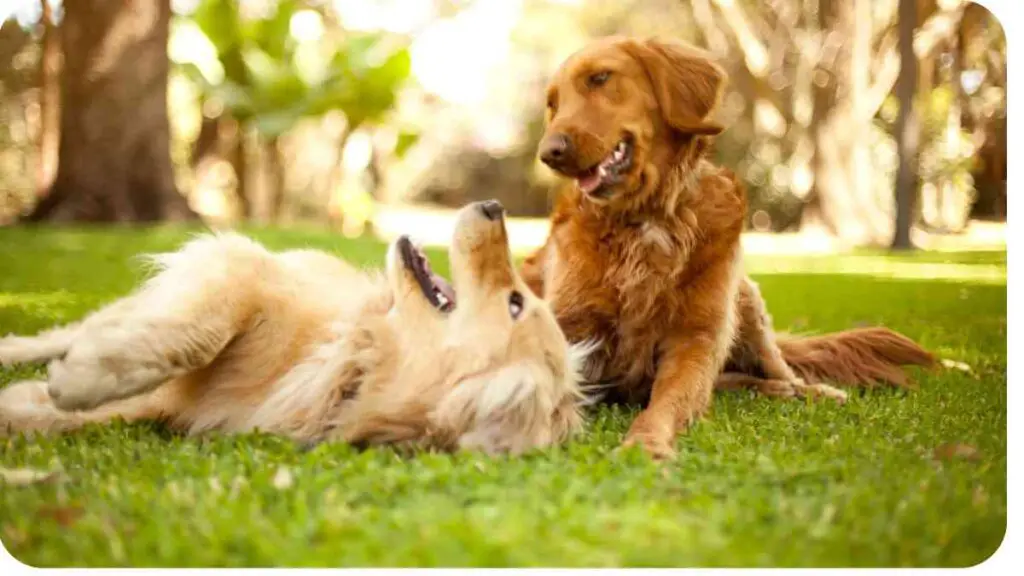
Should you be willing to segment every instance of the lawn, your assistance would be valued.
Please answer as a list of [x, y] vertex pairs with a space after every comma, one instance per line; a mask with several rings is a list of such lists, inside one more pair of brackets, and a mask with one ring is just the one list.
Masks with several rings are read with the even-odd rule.
[[[516, 458], [461, 454], [402, 456], [385, 448], [360, 452], [339, 443], [305, 451], [287, 441], [267, 435], [183, 437], [154, 424], [91, 427], [59, 438], [0, 437], [0, 467], [62, 470], [56, 481], [0, 488], [0, 537], [8, 551], [25, 563], [38, 566], [965, 566], [983, 561], [1000, 545], [1006, 522], [1006, 252], [893, 255], [870, 253], [838, 257], [752, 257], [748, 260], [780, 330], [820, 332], [879, 322], [904, 332], [944, 357], [969, 366], [916, 374], [918, 391], [880, 389], [853, 395], [847, 405], [770, 400], [745, 394], [719, 394], [708, 417], [678, 441], [679, 459], [667, 464], [655, 464], [636, 451], [614, 451], [636, 408], [618, 406], [596, 409], [585, 434], [568, 445]], [[130, 290], [141, 274], [130, 258], [138, 252], [173, 249], [188, 235], [181, 229], [144, 230], [0, 230], [0, 332], [32, 333], [57, 322], [67, 322]], [[386, 247], [370, 240], [353, 241], [323, 232], [252, 231], [271, 247], [318, 246], [370, 266], [380, 262]], [[0, 384], [38, 375], [36, 367], [0, 370]], [[446, 270], [443, 253], [432, 251], [435, 268]]]

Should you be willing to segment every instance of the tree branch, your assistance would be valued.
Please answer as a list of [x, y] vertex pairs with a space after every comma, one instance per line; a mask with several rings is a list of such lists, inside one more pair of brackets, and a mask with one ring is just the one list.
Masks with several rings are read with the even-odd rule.
[[712, 9], [710, 4], [710, 0], [692, 0], [691, 5], [693, 17], [701, 32], [705, 40], [706, 45], [712, 52], [721, 57], [727, 57], [730, 52], [729, 44], [724, 34], [714, 23], [714, 18]]
[[746, 65], [751, 74], [757, 78], [764, 78], [769, 72], [769, 57], [764, 43], [757, 35], [749, 23], [744, 11], [735, 0], [713, 0], [714, 4], [719, 8], [732, 32], [737, 39], [743, 54]]

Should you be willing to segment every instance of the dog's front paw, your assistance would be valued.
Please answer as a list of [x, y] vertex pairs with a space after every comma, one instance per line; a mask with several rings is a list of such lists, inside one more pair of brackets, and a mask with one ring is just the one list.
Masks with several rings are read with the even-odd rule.
[[674, 459], [676, 454], [672, 444], [675, 438], [675, 429], [671, 422], [657, 416], [661, 415], [656, 412], [644, 411], [634, 421], [626, 435], [622, 448], [628, 448], [634, 446], [639, 446], [648, 454], [655, 459], [661, 460]]
[[659, 436], [649, 434], [637, 433], [638, 434], [630, 433], [626, 437], [621, 446], [622, 449], [628, 449], [638, 445], [641, 449], [655, 460], [670, 460], [675, 459], [676, 453], [670, 442]]
[[27, 363], [36, 357], [36, 352], [33, 338], [29, 338], [12, 335], [8, 335], [4, 337], [0, 337], [0, 367], [10, 367], [19, 364]]
[[118, 386], [117, 377], [111, 371], [104, 369], [96, 362], [69, 361], [53, 361], [48, 366], [48, 378], [47, 391], [55, 406], [63, 411], [76, 411], [93, 409], [114, 398]]

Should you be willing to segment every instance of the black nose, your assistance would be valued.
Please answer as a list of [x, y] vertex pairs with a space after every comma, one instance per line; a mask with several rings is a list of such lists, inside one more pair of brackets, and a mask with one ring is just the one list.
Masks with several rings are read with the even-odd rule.
[[492, 221], [498, 220], [502, 217], [504, 210], [503, 206], [498, 200], [490, 200], [479, 203], [479, 206], [481, 211], [485, 217]]
[[554, 134], [544, 140], [541, 146], [540, 153], [540, 157], [541, 161], [550, 167], [556, 169], [564, 165], [565, 161], [572, 155], [572, 144], [569, 138], [564, 134]]

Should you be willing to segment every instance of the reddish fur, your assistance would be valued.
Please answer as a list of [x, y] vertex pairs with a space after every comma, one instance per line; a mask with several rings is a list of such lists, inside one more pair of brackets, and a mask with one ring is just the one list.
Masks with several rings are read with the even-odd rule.
[[[740, 237], [747, 205], [743, 186], [731, 171], [713, 165], [704, 157], [711, 138], [722, 129], [710, 118], [721, 96], [725, 74], [698, 50], [674, 43], [608, 38], [587, 47], [565, 61], [548, 87], [549, 113], [544, 143], [565, 135], [572, 144], [572, 158], [559, 167], [561, 174], [575, 178], [600, 162], [626, 134], [633, 136], [634, 164], [608, 196], [587, 197], [573, 183], [555, 203], [548, 242], [525, 262], [520, 272], [531, 289], [548, 299], [570, 341], [598, 340], [601, 345], [590, 359], [584, 375], [591, 380], [612, 381], [627, 398], [650, 401], [627, 433], [626, 444], [639, 444], [655, 456], [671, 456], [673, 437], [707, 410], [714, 387], [752, 387], [772, 396], [826, 396], [843, 399], [845, 394], [819, 382], [839, 379], [856, 385], [879, 380], [903, 385], [902, 364], [930, 364], [931, 355], [906, 338], [882, 328], [777, 343], [762, 298], [740, 267]], [[596, 89], [586, 79], [599, 70], [611, 70], [611, 79]]]
[[901, 366], [908, 365], [931, 366], [934, 362], [934, 357], [907, 337], [886, 328], [873, 327], [845, 331], [833, 334], [797, 339], [780, 339], [779, 344], [786, 361], [796, 374], [808, 382], [834, 381], [838, 383], [871, 386], [885, 383], [900, 386], [912, 386]]

